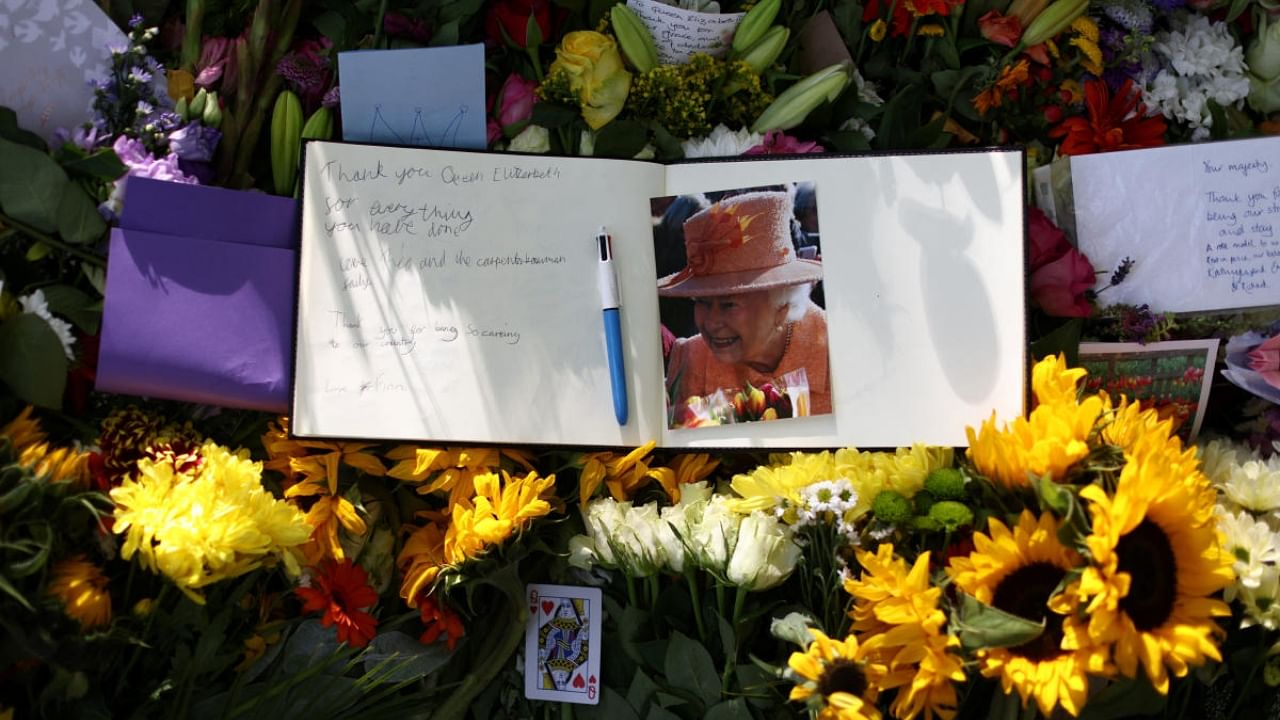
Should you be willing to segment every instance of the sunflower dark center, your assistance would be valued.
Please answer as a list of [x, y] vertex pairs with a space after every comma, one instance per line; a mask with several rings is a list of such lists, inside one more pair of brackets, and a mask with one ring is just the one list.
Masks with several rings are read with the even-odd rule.
[[1056, 565], [1045, 562], [1035, 562], [1017, 569], [1002, 579], [996, 588], [992, 604], [999, 609], [1026, 619], [1045, 623], [1045, 629], [1039, 636], [1025, 643], [1008, 648], [1011, 653], [1038, 662], [1062, 655], [1062, 617], [1048, 610], [1048, 600], [1065, 575], [1065, 571]]
[[829, 696], [838, 692], [844, 692], [860, 697], [867, 688], [866, 678], [859, 666], [852, 660], [844, 658], [837, 658], [828, 665], [818, 681], [818, 692], [824, 696]]
[[1177, 569], [1176, 560], [1169, 538], [1160, 526], [1145, 518], [1135, 529], [1120, 538], [1117, 545], [1118, 571], [1129, 573], [1131, 580], [1128, 595], [1120, 601], [1120, 606], [1128, 615], [1139, 630], [1146, 631], [1161, 626], [1172, 613], [1176, 597]]

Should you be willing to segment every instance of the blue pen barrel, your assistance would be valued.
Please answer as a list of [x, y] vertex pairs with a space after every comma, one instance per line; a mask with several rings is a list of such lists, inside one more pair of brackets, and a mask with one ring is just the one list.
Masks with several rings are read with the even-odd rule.
[[608, 360], [613, 397], [615, 415], [620, 425], [626, 425], [628, 414], [628, 409], [625, 368], [623, 356], [620, 314], [618, 308], [610, 308], [603, 311]]

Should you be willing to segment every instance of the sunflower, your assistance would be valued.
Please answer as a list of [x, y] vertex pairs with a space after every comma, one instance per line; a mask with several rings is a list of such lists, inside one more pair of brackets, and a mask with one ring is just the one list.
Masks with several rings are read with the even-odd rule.
[[853, 635], [843, 641], [833, 640], [819, 630], [809, 629], [814, 639], [805, 652], [794, 652], [788, 660], [789, 668], [802, 680], [792, 688], [789, 699], [797, 702], [802, 701], [820, 709], [818, 715], [821, 720], [880, 720], [881, 715], [874, 703], [876, 694], [875, 688], [868, 682], [868, 668], [857, 660], [858, 642]]
[[955, 683], [965, 679], [961, 658], [949, 651], [960, 646], [958, 638], [945, 632], [946, 614], [937, 606], [943, 589], [931, 585], [928, 572], [930, 552], [923, 552], [908, 571], [905, 560], [895, 556], [892, 544], [884, 542], [875, 552], [859, 551], [857, 557], [864, 570], [860, 578], [846, 580], [843, 587], [856, 599], [850, 614], [854, 621], [853, 628], [860, 644], [859, 659], [886, 668], [873, 682], [876, 692], [900, 687], [891, 709], [895, 717], [908, 720], [923, 713], [926, 718], [939, 717], [947, 719], [955, 717], [957, 701]]
[[444, 539], [444, 555], [448, 562], [455, 565], [482, 554], [490, 547], [498, 545], [519, 532], [533, 519], [544, 516], [551, 512], [551, 506], [546, 497], [554, 486], [555, 475], [540, 479], [534, 471], [525, 476], [513, 478], [504, 472], [500, 481], [497, 474], [488, 473], [475, 478], [475, 495], [470, 501], [453, 505], [450, 525]]
[[58, 561], [52, 566], [49, 583], [46, 592], [61, 601], [66, 614], [80, 623], [82, 629], [87, 630], [108, 624], [111, 619], [111, 598], [107, 589], [108, 579], [99, 567], [82, 556], [77, 556]]
[[1018, 646], [980, 650], [978, 654], [983, 676], [1000, 678], [1005, 694], [1016, 688], [1025, 706], [1033, 696], [1044, 716], [1049, 716], [1058, 704], [1074, 716], [1083, 707], [1087, 693], [1087, 669], [1105, 670], [1105, 662], [1097, 648], [1085, 648], [1067, 651], [1061, 649], [1063, 616], [1049, 611], [1048, 601], [1067, 573], [1081, 564], [1080, 557], [1057, 539], [1058, 524], [1050, 513], [1044, 513], [1038, 520], [1028, 511], [1024, 511], [1012, 531], [995, 517], [989, 520], [989, 536], [975, 531], [973, 538], [975, 550], [970, 555], [952, 558], [948, 572], [958, 587], [982, 602], [1023, 618], [1044, 622], [1045, 628], [1040, 636]]
[[1092, 395], [1077, 402], [1076, 385], [1087, 372], [1079, 368], [1067, 368], [1064, 358], [1050, 356], [1034, 365], [1032, 381], [1033, 389], [1038, 404], [1027, 418], [1018, 418], [998, 430], [994, 414], [982, 424], [979, 432], [966, 428], [970, 446], [967, 455], [981, 473], [1000, 485], [1013, 488], [1027, 487], [1030, 477], [1047, 475], [1060, 482], [1070, 467], [1089, 454], [1088, 440], [1097, 421], [1108, 408], [1106, 396]]
[[676, 473], [668, 467], [650, 467], [648, 456], [656, 446], [656, 442], [652, 441], [624, 455], [607, 452], [584, 453], [580, 458], [581, 472], [579, 482], [580, 505], [586, 506], [602, 482], [606, 485], [614, 499], [620, 501], [630, 500], [632, 493], [652, 479], [658, 480], [670, 496], [676, 482]]
[[403, 577], [401, 586], [400, 595], [410, 607], [414, 607], [423, 594], [428, 592], [440, 573], [447, 565], [444, 553], [444, 541], [447, 531], [447, 521], [440, 513], [427, 513], [430, 520], [427, 524], [414, 529], [406, 540], [396, 561]]
[[387, 472], [391, 477], [409, 482], [424, 483], [417, 488], [417, 492], [424, 495], [439, 491], [448, 492], [450, 504], [467, 499], [474, 493], [474, 478], [479, 475], [499, 471], [505, 458], [511, 460], [528, 470], [532, 470], [532, 458], [527, 452], [519, 450], [491, 448], [442, 448], [401, 445], [388, 452], [385, 457], [397, 463]]
[[1195, 464], [1193, 455], [1157, 432], [1135, 433], [1113, 497], [1100, 485], [1088, 485], [1079, 495], [1088, 502], [1093, 529], [1085, 541], [1092, 561], [1080, 578], [1051, 603], [1058, 612], [1082, 607], [1085, 617], [1069, 618], [1063, 626], [1065, 648], [1073, 649], [1113, 642], [1114, 661], [1121, 674], [1134, 678], [1140, 663], [1155, 689], [1167, 694], [1169, 670], [1179, 678], [1207, 658], [1221, 660], [1215, 641], [1222, 631], [1212, 617], [1231, 615], [1227, 605], [1213, 596], [1233, 581], [1232, 558], [1222, 550], [1214, 516], [1214, 492]]

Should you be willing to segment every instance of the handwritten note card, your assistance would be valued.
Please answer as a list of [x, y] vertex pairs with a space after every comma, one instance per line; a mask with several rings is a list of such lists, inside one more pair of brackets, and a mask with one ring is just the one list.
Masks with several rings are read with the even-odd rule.
[[[621, 175], [601, 184], [598, 174], [578, 169], [579, 159], [535, 158], [441, 151], [429, 154], [401, 149], [315, 142], [307, 144], [300, 276], [295, 403], [297, 433], [322, 431], [333, 436], [463, 441], [564, 442], [565, 436], [586, 444], [619, 444], [626, 437], [614, 419], [592, 240], [599, 225], [620, 222], [617, 198], [634, 192], [633, 225], [647, 230], [647, 191]], [[636, 163], [640, 177], [657, 186], [662, 182], [662, 166]]]
[[724, 14], [697, 12], [670, 6], [656, 0], [628, 0], [627, 5], [634, 10], [649, 30], [655, 41], [660, 61], [667, 64], [687, 62], [692, 54], [702, 52], [718, 57], [727, 52], [743, 13], [728, 13]]
[[1280, 139], [1267, 138], [1159, 148], [1076, 157], [1070, 162], [1079, 247], [1100, 271], [1113, 271], [1126, 256], [1136, 261], [1128, 280], [1100, 294], [1102, 303], [1150, 304], [1153, 310], [1181, 312], [1218, 310], [1280, 304]]
[[126, 47], [128, 38], [91, 0], [5, 0], [0, 6], [0, 104], [14, 109], [22, 126], [50, 140], [59, 127], [69, 129], [86, 121], [93, 97], [90, 81], [107, 79], [109, 67], [109, 46]]
[[368, 141], [404, 145], [482, 149], [486, 147], [483, 44], [391, 50], [339, 52], [339, 71], [342, 93], [343, 138], [350, 141]]

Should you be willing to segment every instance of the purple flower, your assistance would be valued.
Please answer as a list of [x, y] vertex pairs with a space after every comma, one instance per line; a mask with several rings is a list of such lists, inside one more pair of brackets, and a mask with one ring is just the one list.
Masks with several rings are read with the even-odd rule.
[[207, 162], [211, 161], [221, 137], [221, 133], [217, 129], [206, 127], [198, 121], [194, 121], [169, 134], [169, 146], [172, 152], [182, 160], [197, 162]]
[[326, 37], [319, 40], [305, 40], [295, 45], [294, 50], [282, 58], [276, 69], [278, 74], [282, 76], [298, 94], [305, 107], [314, 107], [321, 99], [332, 81], [330, 51], [332, 44]]
[[121, 135], [113, 142], [113, 149], [121, 161], [129, 168], [128, 175], [191, 184], [195, 184], [197, 180], [184, 174], [178, 166], [178, 157], [172, 153], [158, 159], [152, 155], [140, 141]]
[[781, 131], [769, 131], [761, 144], [751, 148], [742, 153], [743, 156], [760, 155], [779, 155], [822, 153], [826, 150], [816, 142], [807, 142], [788, 135]]
[[324, 94], [321, 104], [325, 107], [332, 109], [340, 105], [340, 86], [336, 85]]

